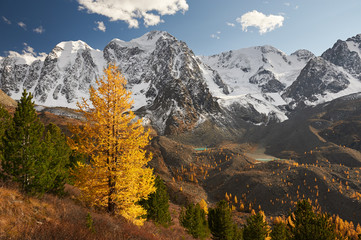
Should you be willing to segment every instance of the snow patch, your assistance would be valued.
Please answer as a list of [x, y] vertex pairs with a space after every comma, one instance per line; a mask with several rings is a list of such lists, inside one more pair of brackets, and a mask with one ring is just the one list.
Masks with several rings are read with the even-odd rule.
[[138, 47], [139, 48], [148, 52], [151, 52], [155, 50], [156, 44], [156, 43], [161, 37], [166, 38], [171, 38], [176, 39], [166, 32], [160, 31], [152, 31], [140, 37], [132, 40], [128, 42], [115, 38], [110, 42], [114, 42], [123, 47], [132, 48]]
[[348, 47], [351, 52], [356, 52], [359, 56], [361, 60], [361, 50], [359, 44], [352, 41], [346, 41], [346, 43]]
[[135, 111], [144, 106], [147, 106], [147, 99], [145, 95], [145, 94], [149, 88], [150, 82], [141, 82], [141, 83], [133, 85], [130, 89], [132, 92], [132, 99], [134, 100], [133, 109], [131, 109]]

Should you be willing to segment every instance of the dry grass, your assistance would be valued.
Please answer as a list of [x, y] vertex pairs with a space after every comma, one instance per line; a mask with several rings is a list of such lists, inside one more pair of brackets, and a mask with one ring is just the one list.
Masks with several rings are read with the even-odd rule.
[[0, 89], [0, 103], [7, 108], [15, 108], [17, 106], [17, 102], [10, 97]]
[[[115, 217], [105, 213], [93, 211], [82, 206], [72, 199], [71, 194], [76, 194], [76, 189], [69, 187], [67, 188], [70, 193], [70, 196], [63, 199], [50, 195], [46, 195], [41, 199], [25, 196], [18, 191], [15, 187], [3, 186], [0, 185], [0, 239], [33, 239], [38, 240], [61, 239], [77, 240], [78, 239], [100, 240], [115, 239], [153, 240], [158, 239], [192, 239], [178, 223], [179, 206], [172, 205], [171, 211], [174, 224], [168, 228], [158, 226], [151, 222], [147, 222], [141, 227], [136, 226], [128, 222], [121, 217]], [[91, 231], [87, 226], [86, 219], [89, 212], [92, 215], [94, 231]]]
[[16, 238], [20, 233], [25, 226], [41, 224], [50, 220], [47, 216], [54, 215], [55, 211], [50, 205], [44, 202], [41, 202], [35, 199], [26, 197], [21, 194], [17, 191], [11, 188], [1, 187], [0, 190], [0, 239], [12, 238]]

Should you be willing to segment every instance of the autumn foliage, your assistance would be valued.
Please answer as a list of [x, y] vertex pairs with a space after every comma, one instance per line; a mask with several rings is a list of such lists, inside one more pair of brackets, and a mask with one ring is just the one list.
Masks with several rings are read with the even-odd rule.
[[96, 81], [97, 88], [90, 87], [90, 102], [83, 99], [82, 103], [78, 103], [79, 111], [86, 117], [83, 124], [70, 127], [73, 134], [70, 144], [71, 148], [81, 154], [88, 156], [89, 162], [85, 163], [78, 162], [73, 173], [76, 179], [75, 185], [82, 191], [81, 199], [89, 205], [105, 208], [112, 214], [119, 214], [139, 225], [143, 223], [144, 219], [138, 217], [147, 213], [137, 202], [141, 199], [146, 199], [150, 193], [155, 192], [153, 171], [146, 166], [152, 156], [143, 149], [149, 144], [149, 132], [144, 130], [141, 119], [135, 120], [135, 115], [130, 109], [133, 103], [131, 99], [131, 92], [126, 89], [126, 80], [113, 64], [104, 70], [104, 76]]

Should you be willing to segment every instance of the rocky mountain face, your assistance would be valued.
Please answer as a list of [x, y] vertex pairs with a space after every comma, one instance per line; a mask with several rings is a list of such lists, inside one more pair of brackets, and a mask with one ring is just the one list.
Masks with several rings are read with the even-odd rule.
[[290, 103], [291, 108], [295, 105], [300, 105], [304, 106], [311, 105], [320, 101], [320, 99], [324, 99], [327, 94], [334, 94], [339, 92], [347, 88], [350, 83], [349, 79], [353, 78], [343, 70], [338, 68], [333, 64], [327, 61], [321, 57], [317, 57], [310, 60], [307, 64], [302, 70], [300, 74], [290, 87], [286, 90], [282, 96], [284, 98], [292, 99]]
[[227, 92], [227, 88], [216, 72], [203, 64], [187, 46], [184, 42], [179, 41], [168, 33], [155, 31], [129, 42], [125, 42], [118, 39], [112, 40], [102, 51], [93, 49], [81, 41], [60, 43], [48, 54], [44, 60], [38, 60], [28, 64], [19, 64], [20, 60], [13, 57], [8, 57], [1, 60], [1, 72], [0, 85], [2, 90], [14, 98], [19, 98], [23, 88], [31, 91], [37, 104], [48, 106], [59, 106], [75, 108], [77, 102], [83, 97], [88, 98], [88, 88], [95, 83], [95, 79], [102, 74], [102, 69], [109, 63], [115, 63], [121, 70], [128, 81], [128, 87], [133, 93], [133, 97], [135, 101], [134, 110], [149, 119], [160, 132], [167, 134], [192, 128], [204, 116], [219, 112], [220, 108], [216, 100], [211, 94], [208, 87], [209, 81], [222, 91]]
[[360, 34], [348, 39], [345, 41], [339, 40], [335, 43], [333, 47], [325, 51], [322, 55], [324, 59], [338, 66], [342, 67], [349, 73], [353, 75], [357, 79], [361, 80], [361, 34]]
[[314, 57], [312, 53], [306, 50], [299, 50], [291, 55], [287, 55], [281, 51], [271, 46], [260, 46], [225, 52], [210, 56], [200, 57], [205, 63], [218, 72], [224, 83], [228, 86], [229, 92], [227, 96], [217, 93], [213, 94], [220, 98], [223, 106], [234, 118], [256, 124], [269, 123], [283, 121], [287, 119], [286, 112], [283, 107], [288, 104], [282, 97], [282, 93], [292, 84], [310, 59]]
[[88, 98], [88, 90], [91, 85], [95, 85], [95, 79], [102, 75], [102, 70], [110, 63], [117, 64], [128, 81], [128, 87], [133, 93], [134, 105], [133, 110], [150, 121], [161, 134], [174, 134], [192, 129], [206, 120], [211, 120], [217, 124], [237, 126], [241, 122], [256, 124], [268, 124], [286, 120], [290, 110], [314, 105], [360, 91], [361, 87], [361, 34], [344, 41], [338, 41], [320, 57], [316, 57], [308, 50], [299, 50], [289, 56], [272, 46], [261, 46], [225, 52], [211, 56], [195, 56], [185, 43], [166, 32], [154, 31], [127, 42], [115, 38], [102, 50], [95, 50], [82, 41], [61, 42], [46, 56], [41, 58], [25, 57], [19, 54], [0, 58], [0, 89], [15, 99], [20, 98], [23, 88], [32, 92], [36, 103], [40, 105], [76, 108], [76, 102], [83, 98]]
[[76, 100], [88, 94], [90, 83], [94, 83], [95, 78], [103, 68], [104, 62], [100, 57], [102, 56], [102, 51], [92, 49], [85, 42], [79, 41], [74, 42], [63, 42], [56, 45], [52, 51], [44, 58], [29, 62], [21, 56], [10, 56], [0, 61], [2, 71], [0, 79], [1, 89], [10, 96], [16, 99], [20, 98], [22, 90], [26, 89], [33, 93], [36, 103], [51, 106], [75, 107]]
[[147, 116], [160, 131], [166, 134], [180, 132], [194, 127], [202, 115], [209, 115], [220, 111], [219, 106], [217, 102], [210, 93], [205, 77], [205, 73], [211, 74], [211, 82], [226, 91], [226, 88], [217, 75], [209, 70], [205, 70], [205, 66], [197, 58], [184, 42], [179, 41], [174, 37], [167, 33], [163, 32], [151, 32], [134, 41], [126, 42], [116, 39], [110, 42], [104, 49], [104, 57], [107, 62], [115, 62], [119, 67], [129, 82], [129, 87], [132, 91], [136, 104], [136, 108], [141, 115]]
[[303, 69], [297, 78], [288, 89], [285, 90], [282, 96], [288, 103], [290, 108], [294, 109], [298, 107], [304, 108], [306, 106], [311, 106], [330, 101], [339, 97], [359, 92], [361, 91], [361, 35], [357, 35], [357, 36], [350, 38], [345, 41], [339, 40], [335, 43], [333, 47], [327, 50], [319, 57], [311, 59]]

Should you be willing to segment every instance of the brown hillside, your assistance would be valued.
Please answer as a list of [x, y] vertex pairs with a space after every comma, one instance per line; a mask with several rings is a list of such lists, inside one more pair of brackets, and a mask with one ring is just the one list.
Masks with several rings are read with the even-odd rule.
[[[179, 226], [178, 219], [180, 208], [172, 204], [170, 209], [174, 224], [167, 229], [156, 225], [151, 222], [147, 222], [141, 227], [133, 225], [121, 217], [117, 217], [111, 216], [103, 212], [99, 212], [85, 208], [69, 197], [61, 199], [51, 195], [46, 195], [41, 199], [25, 196], [15, 189], [11, 187], [0, 186], [0, 239], [18, 239], [47, 240], [51, 239], [68, 240], [92, 239], [96, 240], [117, 239], [123, 240], [130, 239], [138, 240], [175, 239], [193, 239]], [[86, 222], [88, 213], [92, 215], [94, 231], [88, 230]], [[69, 185], [68, 191], [74, 191]]]
[[1, 104], [7, 108], [16, 108], [17, 104], [17, 102], [13, 99], [10, 97], [0, 89], [0, 104]]
[[[288, 213], [289, 209], [300, 199], [309, 198], [318, 203], [322, 209], [332, 214], [337, 214], [344, 219], [351, 220], [356, 224], [361, 222], [361, 215], [356, 213], [361, 212], [361, 155], [359, 145], [360, 138], [361, 100], [355, 100], [339, 100], [310, 109], [306, 109], [299, 115], [291, 117], [289, 121], [269, 126], [251, 127], [247, 130], [242, 130], [245, 135], [235, 136], [231, 143], [228, 132], [222, 133], [222, 129], [208, 123], [191, 132], [176, 136], [154, 136], [149, 149], [154, 153], [154, 158], [150, 164], [155, 170], [166, 182], [173, 203], [184, 205], [190, 202], [198, 202], [203, 198], [211, 205], [224, 198], [226, 193], [232, 195], [231, 200], [235, 196], [244, 203], [245, 210], [249, 212], [249, 206], [257, 210], [260, 205], [269, 217]], [[54, 122], [69, 134], [67, 130], [67, 123], [76, 124], [79, 118], [73, 110], [60, 108], [45, 108], [38, 114], [44, 123]], [[255, 158], [269, 157], [269, 155], [284, 159], [267, 162], [258, 162]], [[197, 147], [208, 147], [202, 150], [196, 150]], [[241, 144], [236, 141], [239, 136]], [[239, 204], [232, 203], [238, 208]]]
[[[257, 153], [258, 145], [228, 143], [198, 151], [190, 145], [185, 145], [165, 137], [154, 138], [152, 146], [155, 153], [152, 165], [162, 176], [166, 181], [172, 196], [172, 200], [180, 204], [185, 204], [190, 201], [197, 202], [202, 198], [208, 201], [211, 205], [220, 200], [225, 198], [226, 193], [232, 195], [231, 200], [236, 196], [246, 207], [245, 211], [250, 211], [249, 206], [257, 210], [261, 206], [268, 216], [286, 215], [296, 202], [302, 199], [310, 199], [324, 210], [337, 215], [344, 219], [357, 223], [361, 223], [361, 215], [357, 214], [361, 209], [361, 154], [356, 150], [328, 142], [317, 145], [321, 141], [316, 132], [308, 127], [310, 136], [314, 136], [316, 145], [310, 144], [307, 151], [300, 153], [300, 149], [282, 153], [287, 159], [264, 162], [257, 161], [249, 156], [268, 156]], [[234, 207], [239, 208], [239, 203], [233, 203]]]

